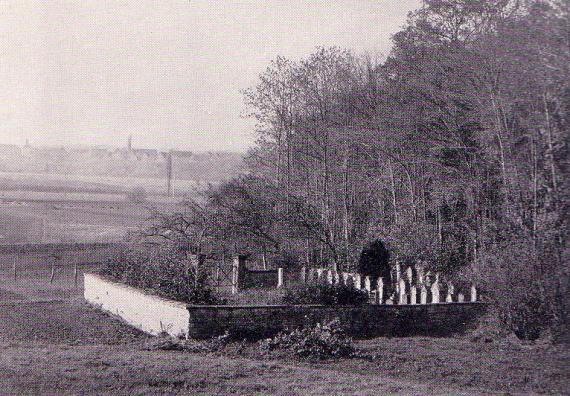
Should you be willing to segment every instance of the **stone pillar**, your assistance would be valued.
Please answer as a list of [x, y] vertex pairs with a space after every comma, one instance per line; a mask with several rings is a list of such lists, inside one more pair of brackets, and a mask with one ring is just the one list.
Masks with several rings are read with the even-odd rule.
[[247, 256], [243, 255], [237, 255], [233, 257], [232, 272], [232, 294], [237, 294], [243, 285], [244, 278], [247, 270], [246, 266]]
[[402, 279], [400, 279], [399, 288], [399, 295], [398, 304], [406, 304], [408, 303], [407, 298], [405, 283], [405, 281], [402, 277]]
[[[195, 274], [198, 275], [199, 271], [199, 269], [203, 266], [205, 259], [205, 255], [201, 254], [195, 254], [193, 253], [188, 255], [188, 259], [190, 266], [190, 267], [194, 268]], [[189, 268], [186, 269], [187, 274], [189, 274]]]
[[426, 287], [425, 284], [422, 284], [420, 294], [420, 303], [423, 304], [427, 304], [427, 302], [428, 292]]
[[354, 285], [356, 289], [360, 290], [361, 288], [361, 275], [359, 274], [354, 274]]
[[435, 303], [439, 303], [440, 301], [440, 292], [439, 283], [436, 279], [436, 282], [433, 283], [431, 287], [432, 301], [430, 302]]
[[377, 281], [377, 303], [379, 304], [383, 304], [384, 302], [384, 283], [382, 278], [380, 276]]
[[475, 286], [473, 284], [471, 287], [471, 302], [477, 302], [477, 291]]
[[417, 304], [417, 291], [416, 286], [411, 286], [410, 291], [410, 304]]
[[465, 298], [464, 299], [464, 294], [462, 293], [458, 293], [457, 302], [462, 303], [464, 302]]
[[446, 302], [450, 303], [453, 302], [454, 287], [452, 283], [449, 283], [447, 289], [447, 291]]
[[277, 286], [279, 288], [283, 287], [284, 282], [283, 275], [284, 277], [283, 268], [278, 268], [277, 273], [278, 277]]
[[301, 269], [300, 277], [301, 283], [306, 283], [307, 279], [306, 278], [307, 275], [306, 268], [304, 265]]

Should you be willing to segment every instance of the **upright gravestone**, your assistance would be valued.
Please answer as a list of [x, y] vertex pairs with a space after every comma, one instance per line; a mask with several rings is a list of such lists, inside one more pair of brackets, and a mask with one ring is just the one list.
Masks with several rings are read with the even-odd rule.
[[420, 303], [423, 304], [427, 304], [428, 294], [427, 288], [426, 288], [425, 284], [423, 284], [421, 285], [420, 298]]
[[452, 283], [448, 283], [447, 291], [446, 302], [450, 303], [453, 302], [454, 287]]
[[333, 271], [334, 275], [334, 284], [337, 285], [340, 283], [340, 275], [338, 271]]
[[348, 286], [349, 282], [350, 274], [345, 272], [343, 272], [342, 275], [343, 284], [346, 286]]
[[354, 274], [354, 285], [356, 289], [360, 290], [362, 286], [361, 281], [361, 275], [359, 274]]
[[333, 272], [332, 270], [328, 270], [326, 275], [327, 283], [332, 285], [334, 281]]
[[306, 283], [307, 279], [306, 278], [306, 268], [304, 265], [301, 269], [300, 277], [301, 283]]
[[371, 280], [369, 276], [366, 276], [364, 280], [364, 289], [370, 294], [372, 290], [371, 284]]
[[315, 278], [315, 269], [310, 267], [308, 271], [307, 282], [311, 283], [314, 282]]
[[415, 285], [412, 285], [410, 289], [410, 304], [414, 304], [413, 305], [417, 304], [417, 289]]
[[406, 287], [404, 279], [402, 278], [399, 283], [399, 298], [398, 303], [401, 304], [406, 304], [408, 303], [407, 298]]
[[321, 268], [319, 268], [316, 270], [317, 274], [317, 282], [321, 282], [323, 278], [323, 269]]
[[413, 270], [411, 266], [409, 266], [406, 271], [406, 275], [408, 283], [411, 286], [413, 282]]
[[430, 302], [435, 303], [439, 303], [440, 301], [440, 292], [439, 283], [437, 279], [432, 285], [431, 287], [432, 301]]
[[379, 304], [383, 304], [384, 300], [384, 286], [383, 279], [380, 277], [377, 282], [377, 303]]
[[462, 293], [458, 293], [457, 300], [457, 302], [462, 303], [463, 303], [465, 298], [464, 299], [464, 294]]
[[474, 285], [472, 285], [471, 288], [471, 302], [476, 302], [477, 300], [477, 291]]
[[278, 276], [277, 287], [279, 288], [283, 287], [284, 281], [284, 275], [283, 268], [278, 268]]

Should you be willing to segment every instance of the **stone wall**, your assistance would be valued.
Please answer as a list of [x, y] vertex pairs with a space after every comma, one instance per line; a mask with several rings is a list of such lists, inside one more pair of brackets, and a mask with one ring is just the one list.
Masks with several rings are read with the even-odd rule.
[[425, 305], [385, 305], [343, 306], [332, 307], [319, 305], [299, 306], [189, 306], [189, 338], [206, 338], [223, 334], [227, 331], [232, 334], [249, 338], [260, 338], [269, 336], [286, 329], [294, 329], [326, 322], [338, 318], [350, 335], [359, 338], [382, 336], [400, 336], [419, 335], [442, 336], [464, 331], [485, 311], [486, 303], [442, 303]]
[[224, 334], [226, 331], [234, 335], [249, 338], [260, 338], [270, 336], [282, 330], [299, 328], [338, 319], [346, 327], [349, 334], [358, 338], [381, 336], [397, 336], [420, 335], [442, 336], [465, 330], [486, 310], [486, 304], [477, 302], [427, 304], [423, 305], [394, 305], [330, 306], [316, 305], [294, 306], [285, 305], [263, 306], [191, 306], [152, 295], [140, 290], [106, 279], [94, 274], [86, 273], [84, 297], [88, 302], [120, 317], [129, 324], [146, 332], [155, 335], [164, 332], [176, 337], [188, 337], [202, 339]]
[[120, 317], [129, 324], [145, 332], [155, 335], [165, 332], [175, 337], [187, 337], [188, 332], [189, 314], [186, 304], [165, 299], [128, 286], [111, 281], [95, 274], [84, 273], [84, 297], [89, 303], [99, 307], [103, 310]]

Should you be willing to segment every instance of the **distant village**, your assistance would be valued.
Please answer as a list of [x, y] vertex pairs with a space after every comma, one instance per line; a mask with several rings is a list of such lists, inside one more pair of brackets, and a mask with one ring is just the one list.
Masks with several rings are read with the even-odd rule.
[[242, 162], [243, 154], [234, 152], [197, 152], [178, 150], [163, 151], [150, 148], [135, 148], [130, 135], [125, 146], [120, 148], [89, 146], [74, 147], [56, 146], [36, 146], [27, 141], [24, 145], [0, 144], [0, 172], [48, 173], [63, 174], [99, 175], [125, 177], [140, 177], [163, 178], [167, 172], [171, 172], [177, 179], [186, 180], [216, 182], [224, 179], [238, 172]]

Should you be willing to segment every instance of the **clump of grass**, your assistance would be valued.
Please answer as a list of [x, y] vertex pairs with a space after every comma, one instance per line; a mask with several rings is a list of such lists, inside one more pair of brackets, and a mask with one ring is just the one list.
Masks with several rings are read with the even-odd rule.
[[232, 340], [231, 336], [227, 333], [223, 334], [223, 335], [206, 340], [200, 341], [189, 339], [178, 339], [162, 334], [147, 341], [144, 346], [143, 349], [151, 351], [180, 351], [198, 353], [202, 353], [217, 352], [224, 349]]

